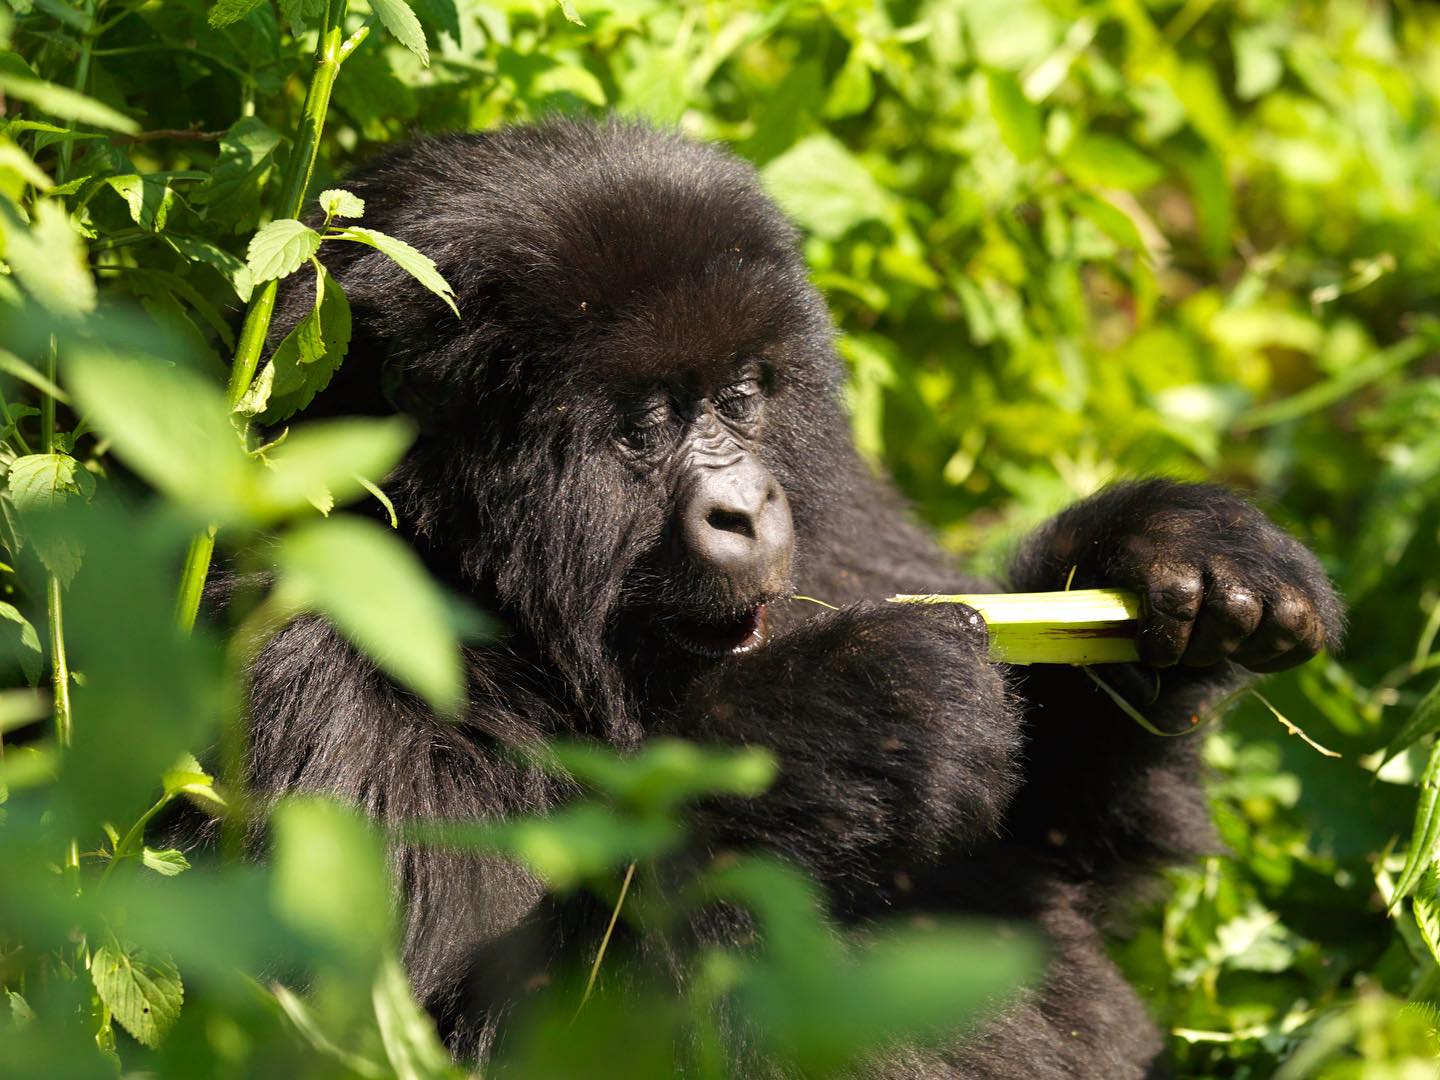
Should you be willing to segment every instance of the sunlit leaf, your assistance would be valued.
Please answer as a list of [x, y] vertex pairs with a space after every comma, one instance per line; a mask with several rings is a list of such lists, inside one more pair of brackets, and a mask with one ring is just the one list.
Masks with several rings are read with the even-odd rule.
[[384, 526], [356, 518], [341, 516], [300, 527], [284, 536], [275, 557], [282, 584], [301, 603], [329, 617], [344, 635], [393, 677], [417, 691], [439, 712], [453, 715], [460, 707], [465, 686], [459, 650], [444, 598], [413, 551]]

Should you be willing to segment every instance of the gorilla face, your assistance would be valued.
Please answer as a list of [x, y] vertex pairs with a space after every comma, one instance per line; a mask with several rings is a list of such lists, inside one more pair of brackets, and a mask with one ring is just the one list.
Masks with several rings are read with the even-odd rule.
[[[326, 262], [349, 296], [355, 328], [334, 411], [400, 407], [417, 421], [423, 435], [387, 484], [414, 542], [436, 571], [510, 623], [513, 641], [532, 641], [583, 697], [603, 696], [597, 714], [615, 715], [641, 680], [655, 681], [657, 653], [691, 665], [763, 646], [767, 603], [790, 592], [792, 573], [833, 484], [815, 465], [846, 458], [840, 379], [828, 311], [810, 282], [793, 230], [763, 191], [752, 168], [722, 151], [637, 125], [552, 121], [538, 126], [414, 142], [348, 179], [347, 186], [368, 202], [366, 224], [401, 238], [431, 257], [454, 289], [460, 320], [385, 258], [361, 245], [345, 245]], [[314, 300], [287, 281], [275, 332], [287, 331]], [[344, 387], [375, 386], [383, 364], [391, 401], [344, 402]]]
[[[717, 657], [750, 651], [764, 644], [766, 603], [788, 593], [795, 532], [785, 491], [757, 451], [764, 432], [768, 377], [763, 362], [749, 361], [718, 373], [717, 385], [658, 385], [633, 395], [616, 441], [623, 459], [643, 478], [657, 477], [669, 512], [658, 546], [644, 562], [640, 594], [649, 604], [652, 617], [668, 643], [700, 656]], [[658, 584], [652, 592], [643, 586], [646, 579]]]

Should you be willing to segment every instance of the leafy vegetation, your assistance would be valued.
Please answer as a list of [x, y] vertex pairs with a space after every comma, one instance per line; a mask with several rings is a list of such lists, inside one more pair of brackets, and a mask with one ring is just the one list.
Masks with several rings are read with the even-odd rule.
[[[195, 860], [164, 846], [162, 823], [181, 799], [226, 822], [243, 822], [243, 660], [273, 627], [316, 610], [442, 712], [459, 703], [458, 642], [484, 629], [385, 528], [337, 511], [368, 498], [411, 436], [397, 421], [304, 421], [303, 409], [345, 358], [350, 313], [323, 261], [336, 242], [373, 244], [443, 297], [449, 290], [422, 254], [368, 229], [344, 169], [411, 131], [485, 127], [555, 111], [620, 109], [726, 142], [749, 158], [804, 231], [807, 257], [842, 326], [857, 437], [958, 553], [993, 571], [1018, 533], [1118, 473], [1218, 476], [1249, 489], [1317, 548], [1354, 607], [1348, 650], [1267, 684], [1266, 701], [1340, 758], [1318, 755], [1255, 699], [1205, 737], [1223, 853], [1172, 875], [1170, 893], [1121, 927], [1115, 951], [1167, 1029], [1183, 1076], [1432, 1076], [1440, 1046], [1440, 810], [1440, 363], [1440, 10], [1359, 0], [965, 0], [660, 3], [431, 0], [12, 0], [0, 20], [0, 238], [0, 424], [3, 660], [12, 690], [0, 694], [0, 978], [12, 1017], [0, 1021], [0, 1072], [7, 1076], [112, 1075], [453, 1075], [396, 963], [380, 839], [347, 812], [320, 802], [285, 803], [272, 821], [272, 864]], [[726, 998], [772, 1048], [817, 1075], [839, 1071], [896, 1030], [925, 1039], [1034, 968], [1030, 944], [956, 927], [888, 931], [861, 956], [834, 942], [805, 883], [786, 868], [752, 860], [703, 872], [681, 905], [720, 895], [751, 908], [767, 934], [757, 953], [714, 953], [682, 999], [606, 963], [554, 987], [499, 1071], [669, 1076], [679, 1032], [700, 1075], [717, 1074], [713, 1003]], [[591, 888], [642, 932], [663, 935], [682, 912], [648, 901], [687, 797], [762, 788], [768, 763], [664, 744], [626, 763], [563, 749], [555, 759], [595, 796], [551, 820], [437, 833], [428, 842], [482, 846], [523, 860], [558, 888]], [[233, 627], [188, 632], [214, 544], [278, 581]], [[270, 356], [263, 349], [278, 278], [313, 275], [316, 308]], [[186, 753], [221, 747], [219, 782]], [[250, 420], [295, 426], [260, 447]], [[323, 226], [298, 220], [317, 201]]]

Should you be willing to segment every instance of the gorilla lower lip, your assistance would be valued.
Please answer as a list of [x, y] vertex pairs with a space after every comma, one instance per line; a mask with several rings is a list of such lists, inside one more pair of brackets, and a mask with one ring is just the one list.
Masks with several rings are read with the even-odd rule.
[[717, 623], [707, 623], [692, 621], [668, 621], [661, 623], [666, 635], [673, 643], [694, 654], [714, 658], [744, 654], [761, 647], [765, 640], [766, 606], [761, 603], [733, 620]]

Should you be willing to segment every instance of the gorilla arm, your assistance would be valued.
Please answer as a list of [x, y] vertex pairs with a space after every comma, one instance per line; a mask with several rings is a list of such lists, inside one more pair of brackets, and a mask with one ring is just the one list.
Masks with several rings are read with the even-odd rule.
[[1138, 664], [1106, 666], [1096, 672], [1170, 738], [1144, 731], [1078, 668], [1040, 666], [1016, 670], [1015, 683], [1027, 702], [1026, 778], [1007, 825], [1019, 841], [1050, 847], [1086, 878], [1103, 881], [1197, 853], [1210, 845], [1210, 822], [1200, 785], [1200, 743], [1186, 734], [1223, 695], [1245, 684], [1249, 672], [1274, 672], [1301, 663], [1339, 640], [1343, 617], [1340, 603], [1314, 555], [1248, 503], [1221, 487], [1154, 480], [1114, 486], [1066, 511], [1042, 528], [1024, 546], [1012, 569], [1011, 585], [1017, 592], [1064, 589], [1074, 567], [1073, 586], [1134, 588], [1143, 597]]
[[[401, 692], [319, 618], [305, 617], [284, 628], [263, 650], [253, 669], [251, 783], [259, 808], [287, 794], [312, 793], [331, 796], [363, 810], [384, 827], [394, 828], [421, 820], [484, 821], [545, 810], [574, 794], [568, 785], [526, 763], [513, 749], [542, 736], [541, 725], [559, 720], [541, 696], [526, 696], [523, 682], [496, 653], [471, 657], [471, 708], [462, 722], [438, 720], [413, 697]], [[445, 1040], [460, 1055], [477, 1059], [486, 1051], [506, 1007], [548, 971], [570, 913], [547, 894], [539, 880], [505, 859], [394, 842], [390, 855], [404, 909], [404, 961], [419, 999], [435, 1015]]]
[[970, 609], [926, 610], [867, 603], [819, 615], [753, 653], [733, 659], [700, 677], [666, 726], [676, 735], [703, 741], [766, 746], [778, 756], [782, 772], [772, 789], [758, 800], [720, 799], [702, 809], [699, 822], [711, 844], [761, 845], [795, 861], [827, 885], [838, 900], [854, 899], [891, 887], [897, 875], [918, 871], [949, 847], [979, 842], [997, 832], [1018, 778], [1018, 721], [997, 668], [987, 663], [984, 627]]

